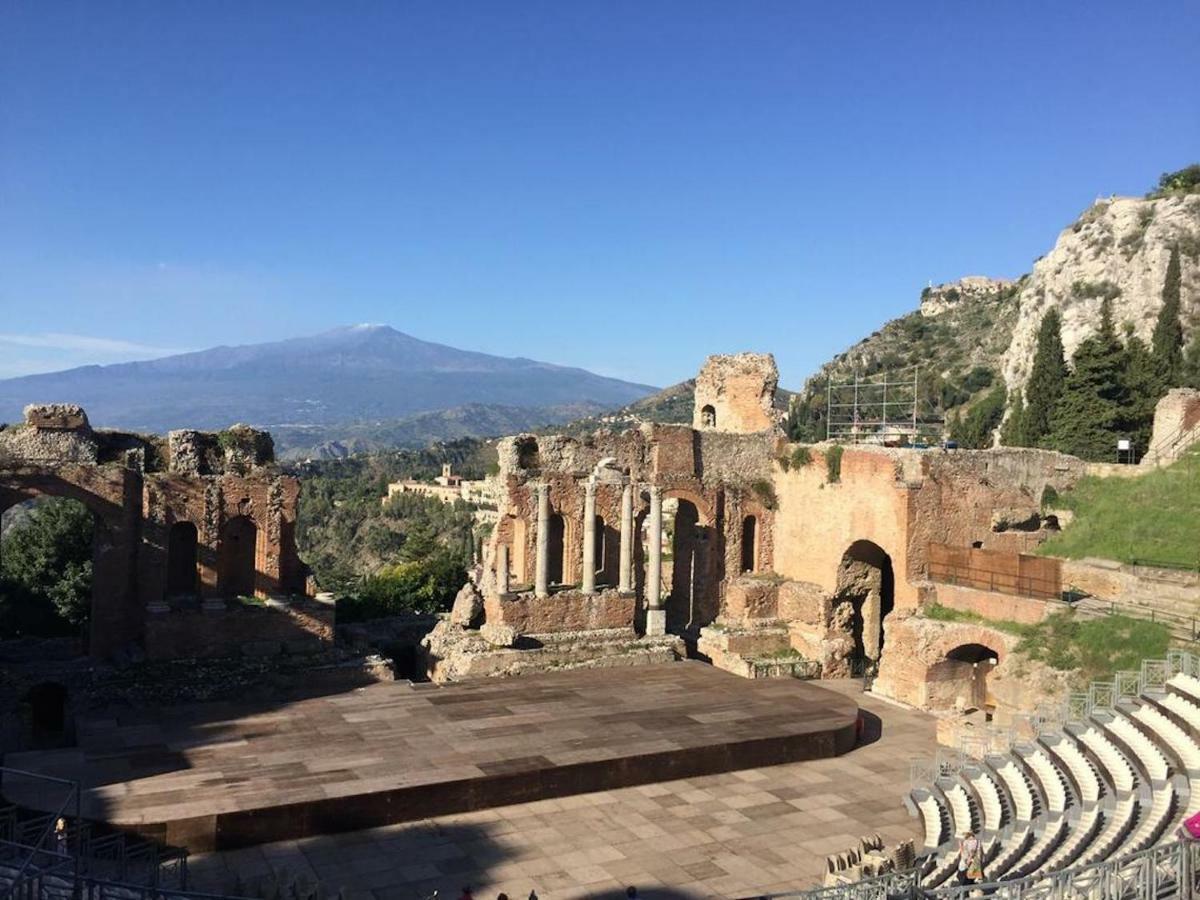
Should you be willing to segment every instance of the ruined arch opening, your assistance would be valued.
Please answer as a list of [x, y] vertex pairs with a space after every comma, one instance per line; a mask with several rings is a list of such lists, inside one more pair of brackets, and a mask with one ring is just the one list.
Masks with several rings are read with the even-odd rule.
[[602, 516], [597, 515], [595, 519], [595, 552], [596, 580], [598, 585], [616, 585], [619, 575], [620, 535], [618, 529], [608, 524]]
[[716, 411], [714, 406], [710, 404], [702, 405], [700, 417], [702, 426], [706, 428], [716, 428]]
[[929, 667], [926, 676], [926, 703], [930, 708], [964, 710], [979, 709], [990, 713], [995, 708], [995, 701], [989, 691], [988, 680], [999, 660], [999, 651], [986, 645], [977, 643], [966, 643], [950, 649], [941, 661]]
[[186, 521], [174, 523], [169, 529], [168, 536], [166, 597], [191, 596], [197, 594], [198, 580], [197, 552], [198, 548], [198, 533], [195, 524]]
[[894, 608], [894, 576], [891, 558], [878, 544], [868, 540], [854, 541], [844, 554], [839, 566], [835, 599], [835, 623], [853, 640], [847, 659], [852, 674], [866, 673], [875, 670], [883, 652], [885, 620]]
[[[709, 623], [714, 615], [707, 608], [707, 582], [708, 538], [707, 529], [702, 523], [697, 506], [688, 499], [672, 498], [664, 502], [664, 513], [670, 532], [670, 553], [664, 552], [664, 582], [669, 574], [669, 583], [663, 586], [667, 593], [666, 608], [666, 627], [669, 632], [680, 634], [690, 634]], [[674, 515], [669, 515], [671, 505], [675, 506]]]
[[40, 495], [18, 499], [0, 514], [0, 593], [7, 602], [0, 605], [0, 637], [81, 638], [80, 650], [86, 650], [86, 634], [91, 621], [98, 587], [95, 575], [97, 563], [111, 544], [105, 523], [85, 503], [71, 496]]
[[563, 516], [557, 513], [552, 513], [549, 518], [548, 529], [547, 580], [550, 585], [562, 585], [565, 581], [565, 569], [564, 564], [566, 529]]
[[745, 516], [742, 523], [741, 546], [741, 572], [746, 573], [752, 573], [757, 571], [757, 520], [755, 516]]
[[539, 446], [537, 440], [532, 437], [527, 437], [518, 440], [516, 447], [517, 451], [517, 464], [519, 468], [527, 470], [534, 470], [539, 468], [540, 464]]
[[221, 531], [218, 564], [218, 587], [220, 594], [227, 597], [240, 596], [254, 596], [256, 588], [258, 529], [253, 520], [247, 516], [241, 515], [228, 519]]

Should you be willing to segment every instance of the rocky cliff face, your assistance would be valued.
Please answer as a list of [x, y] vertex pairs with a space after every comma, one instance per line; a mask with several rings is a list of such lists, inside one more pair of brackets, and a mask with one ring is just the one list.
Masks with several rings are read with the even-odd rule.
[[1032, 363], [1040, 321], [1047, 310], [1056, 306], [1063, 317], [1063, 345], [1069, 358], [1081, 341], [1096, 330], [1103, 298], [1111, 297], [1117, 327], [1130, 323], [1137, 335], [1148, 343], [1162, 302], [1162, 287], [1172, 245], [1180, 247], [1182, 278], [1182, 317], [1187, 338], [1200, 323], [1200, 194], [1152, 199], [1116, 198], [1097, 202], [1059, 236], [1051, 252], [1039, 260], [1018, 294], [1018, 311], [1009, 349], [1004, 358], [1003, 373], [1010, 391], [1025, 384]]
[[1148, 344], [1162, 301], [1162, 290], [1171, 247], [1180, 248], [1182, 276], [1181, 301], [1185, 340], [1200, 328], [1200, 193], [1155, 198], [1114, 198], [1097, 202], [1060, 234], [1051, 252], [1037, 261], [1032, 272], [1014, 281], [973, 276], [922, 290], [920, 309], [889, 323], [821, 367], [809, 380], [802, 395], [820, 404], [826, 378], [844, 380], [919, 366], [922, 382], [937, 388], [949, 384], [950, 391], [923, 393], [921, 415], [942, 416], [981, 397], [987, 391], [972, 389], [966, 374], [979, 366], [1001, 374], [1011, 394], [1029, 378], [1040, 321], [1047, 310], [1057, 306], [1063, 318], [1063, 339], [1068, 360], [1083, 339], [1096, 331], [1103, 297], [1112, 297], [1114, 316], [1119, 329], [1127, 323]]

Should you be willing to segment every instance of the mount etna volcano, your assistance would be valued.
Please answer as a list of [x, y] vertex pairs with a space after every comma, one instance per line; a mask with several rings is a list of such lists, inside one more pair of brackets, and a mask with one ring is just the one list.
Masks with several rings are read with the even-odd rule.
[[355, 325], [312, 336], [260, 344], [220, 347], [142, 362], [82, 367], [58, 372], [0, 380], [0, 421], [19, 422], [23, 405], [36, 402], [69, 402], [83, 404], [94, 424], [160, 433], [178, 427], [221, 428], [239, 422], [270, 428], [328, 426], [396, 421], [461, 408], [503, 408], [510, 415], [549, 422], [626, 404], [654, 391], [651, 387], [524, 358], [499, 357], [423, 341], [384, 325]]

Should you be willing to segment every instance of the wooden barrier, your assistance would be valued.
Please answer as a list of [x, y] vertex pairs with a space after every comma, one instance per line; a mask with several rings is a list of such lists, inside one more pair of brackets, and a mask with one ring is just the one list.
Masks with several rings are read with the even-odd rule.
[[1061, 561], [1057, 559], [930, 543], [928, 553], [929, 579], [933, 581], [1021, 596], [1043, 599], [1060, 599], [1062, 594]]

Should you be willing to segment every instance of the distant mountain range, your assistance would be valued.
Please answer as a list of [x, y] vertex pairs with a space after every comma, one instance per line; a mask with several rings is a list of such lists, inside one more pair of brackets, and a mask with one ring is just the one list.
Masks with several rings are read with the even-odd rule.
[[564, 421], [622, 406], [652, 393], [655, 388], [529, 359], [497, 357], [420, 340], [384, 325], [356, 325], [312, 336], [261, 344], [225, 346], [143, 362], [81, 367], [60, 372], [0, 380], [0, 421], [18, 422], [25, 403], [70, 402], [84, 405], [94, 425], [158, 433], [181, 427], [216, 429], [242, 422], [276, 431], [284, 450], [361, 437], [365, 450], [463, 436], [491, 435]]

